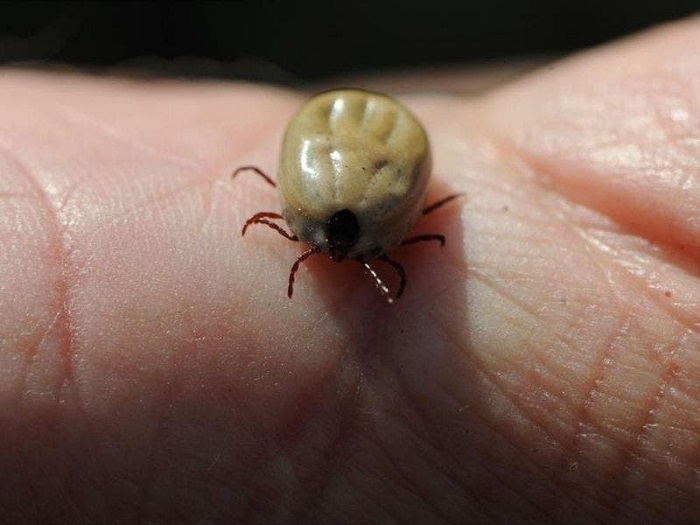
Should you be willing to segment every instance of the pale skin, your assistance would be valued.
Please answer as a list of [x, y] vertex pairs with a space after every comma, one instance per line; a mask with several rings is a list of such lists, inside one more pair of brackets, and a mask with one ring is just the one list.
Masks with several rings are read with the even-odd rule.
[[445, 233], [447, 246], [425, 243], [393, 251], [409, 275], [405, 294], [394, 306], [387, 305], [358, 264], [314, 256], [299, 269], [292, 301], [285, 295], [289, 267], [304, 248], [259, 225], [239, 237], [244, 220], [259, 210], [279, 211], [274, 190], [253, 174], [229, 177], [237, 165], [256, 164], [274, 176], [282, 127], [307, 95], [252, 85], [159, 83], [5, 71], [0, 77], [0, 465], [0, 515], [10, 523], [52, 522], [397, 523], [584, 523], [685, 522], [700, 514], [700, 63], [700, 20], [680, 22], [559, 62], [478, 96], [425, 94], [400, 97], [423, 121], [432, 141], [435, 166], [428, 202], [458, 190], [466, 195], [427, 216], [414, 233]]

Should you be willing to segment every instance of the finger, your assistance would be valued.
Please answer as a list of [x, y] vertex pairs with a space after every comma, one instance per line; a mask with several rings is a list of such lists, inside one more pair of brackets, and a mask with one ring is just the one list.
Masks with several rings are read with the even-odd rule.
[[697, 88], [700, 69], [696, 51], [700, 45], [700, 20], [694, 18], [657, 29], [548, 67], [542, 74], [495, 93], [489, 99], [490, 123], [496, 136], [538, 172], [547, 176], [541, 180], [574, 201], [588, 205], [652, 239], [697, 250], [700, 245], [700, 156], [697, 138], [700, 121], [696, 109], [700, 103], [700, 92]]

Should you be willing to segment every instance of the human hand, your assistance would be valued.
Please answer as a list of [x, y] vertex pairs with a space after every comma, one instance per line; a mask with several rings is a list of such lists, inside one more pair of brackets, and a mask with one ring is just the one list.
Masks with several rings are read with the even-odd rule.
[[405, 295], [388, 306], [358, 265], [313, 257], [298, 271], [294, 299], [285, 297], [289, 267], [302, 248], [260, 227], [240, 238], [240, 227], [253, 212], [278, 209], [274, 191], [254, 177], [229, 178], [234, 167], [253, 163], [274, 174], [283, 124], [305, 99], [303, 95], [251, 85], [140, 82], [6, 71], [0, 79], [0, 234], [4, 245], [0, 258], [0, 424], [1, 512], [6, 522], [335, 523], [689, 522], [700, 512], [700, 145], [698, 141], [700, 96], [700, 21], [692, 19], [573, 57], [478, 98], [430, 94], [401, 97], [423, 122], [432, 140], [435, 168], [429, 198], [464, 190], [466, 197], [426, 217], [415, 230], [445, 233], [448, 245], [404, 247], [393, 253], [409, 274]]

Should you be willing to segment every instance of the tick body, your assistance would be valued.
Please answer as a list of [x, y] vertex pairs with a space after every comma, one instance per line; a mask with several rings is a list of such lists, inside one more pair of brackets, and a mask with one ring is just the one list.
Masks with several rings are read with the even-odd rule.
[[[304, 242], [311, 247], [295, 261], [290, 273], [288, 295], [292, 296], [295, 274], [301, 262], [315, 253], [325, 253], [338, 263], [347, 258], [359, 261], [369, 273], [381, 293], [391, 302], [402, 294], [407, 279], [401, 265], [386, 255], [399, 245], [434, 239], [444, 245], [443, 235], [432, 234], [406, 239], [407, 235], [422, 213], [427, 213], [458, 196], [453, 195], [423, 210], [426, 189], [431, 169], [431, 157], [428, 137], [416, 117], [397, 101], [387, 95], [356, 90], [341, 90], [322, 93], [312, 98], [293, 116], [285, 131], [280, 156], [277, 183], [282, 213], [260, 212], [246, 222], [242, 234], [253, 224], [266, 224], [290, 240]], [[399, 274], [401, 285], [393, 298], [368, 262], [373, 259], [379, 259], [391, 265]], [[244, 166], [235, 171], [253, 170], [274, 186], [273, 180], [256, 167]], [[291, 231], [291, 235], [271, 220], [283, 218]]]

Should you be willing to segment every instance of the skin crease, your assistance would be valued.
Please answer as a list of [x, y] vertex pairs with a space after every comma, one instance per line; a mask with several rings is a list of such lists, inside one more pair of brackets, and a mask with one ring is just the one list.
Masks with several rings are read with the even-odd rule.
[[414, 232], [446, 234], [446, 248], [428, 244], [401, 248], [391, 254], [405, 265], [409, 284], [399, 303], [388, 307], [358, 265], [313, 257], [299, 270], [293, 301], [285, 296], [290, 265], [303, 248], [260, 226], [240, 239], [242, 222], [258, 210], [277, 210], [276, 192], [253, 175], [230, 181], [234, 167], [252, 162], [274, 175], [280, 139], [286, 121], [305, 99], [301, 94], [251, 85], [129, 81], [5, 70], [0, 77], [0, 335], [0, 521], [6, 523], [66, 522], [413, 523], [688, 523], [700, 510], [700, 108], [700, 21], [693, 18], [558, 62], [478, 97], [427, 94], [402, 97], [430, 133], [435, 165], [428, 201], [462, 190], [467, 196], [426, 217]]

